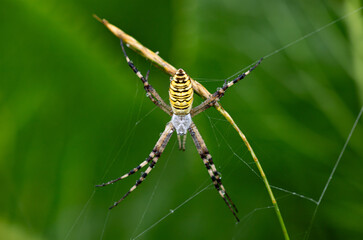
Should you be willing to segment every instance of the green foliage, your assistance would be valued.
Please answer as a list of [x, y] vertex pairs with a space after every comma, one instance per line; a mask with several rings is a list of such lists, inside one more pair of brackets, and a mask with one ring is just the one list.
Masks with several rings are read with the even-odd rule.
[[[362, 6], [362, 1], [251, 1], [216, 0], [182, 1], [46, 1], [4, 0], [0, 9], [0, 179], [2, 191], [0, 199], [0, 239], [101, 239], [128, 239], [136, 236], [174, 209], [211, 181], [189, 137], [186, 152], [178, 152], [174, 136], [158, 164], [146, 181], [119, 206], [111, 211], [106, 209], [129, 189], [139, 175], [105, 188], [94, 190], [95, 185], [119, 176], [143, 161], [151, 150], [169, 118], [146, 98], [140, 82], [128, 67], [122, 55], [118, 40], [92, 17], [93, 13], [105, 18], [160, 55], [176, 67], [181, 67], [212, 92], [228, 77], [260, 58], [277, 50], [326, 24]], [[362, 44], [363, 28], [363, 15], [360, 11], [267, 58], [250, 76], [229, 90], [221, 102], [250, 141], [272, 185], [318, 200], [363, 102]], [[143, 235], [140, 239], [282, 239], [281, 230], [269, 199], [262, 182], [248, 166], [255, 170], [251, 157], [235, 131], [213, 108], [194, 119], [223, 177], [224, 185], [239, 209], [240, 224], [235, 225], [233, 216], [213, 188], [198, 195]], [[363, 135], [361, 119], [317, 212], [309, 239], [359, 239], [363, 234], [361, 223], [363, 212], [362, 145]], [[316, 203], [273, 188], [291, 239], [303, 239], [311, 220]], [[163, 98], [167, 99], [169, 77], [151, 66], [150, 81]], [[130, 51], [130, 56], [144, 74], [150, 67], [150, 63]]]

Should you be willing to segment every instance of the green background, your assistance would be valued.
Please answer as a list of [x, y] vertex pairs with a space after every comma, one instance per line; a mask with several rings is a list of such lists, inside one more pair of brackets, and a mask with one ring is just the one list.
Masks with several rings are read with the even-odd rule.
[[[144, 183], [119, 206], [111, 211], [107, 208], [122, 196], [135, 182], [139, 174], [102, 189], [94, 189], [95, 185], [117, 177], [133, 168], [147, 157], [170, 118], [147, 99], [140, 80], [131, 71], [123, 58], [118, 39], [92, 17], [93, 12], [116, 25], [154, 51], [177, 68], [181, 67], [212, 92], [223, 84], [223, 80], [259, 59], [362, 6], [363, 1], [333, 1], [245, 0], [104, 1], [2, 0], [0, 4], [0, 184], [0, 239], [128, 239], [135, 237], [174, 209], [177, 210], [142, 235], [139, 239], [283, 239], [282, 233], [264, 185], [252, 170], [256, 171], [252, 158], [236, 132], [215, 109], [210, 109], [194, 119], [223, 177], [224, 185], [238, 208], [241, 222], [236, 225], [235, 220], [213, 187], [208, 188], [177, 209], [183, 202], [211, 182], [190, 138], [185, 152], [178, 152], [176, 136], [172, 138], [156, 167]], [[250, 76], [229, 90], [221, 103], [246, 135], [260, 160], [271, 185], [318, 200], [363, 103], [363, 13], [360, 11], [267, 58]], [[360, 239], [363, 235], [363, 132], [361, 119], [320, 205], [311, 230], [310, 239]], [[303, 239], [309, 228], [316, 205], [313, 201], [273, 188], [291, 239]], [[151, 69], [149, 81], [167, 101], [169, 77], [128, 49], [129, 55], [143, 73]], [[195, 97], [195, 104], [202, 100]]]

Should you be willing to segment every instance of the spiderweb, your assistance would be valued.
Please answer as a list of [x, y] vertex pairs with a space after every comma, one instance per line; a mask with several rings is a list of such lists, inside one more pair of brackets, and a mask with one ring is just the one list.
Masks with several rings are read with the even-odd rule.
[[[154, 173], [156, 182], [149, 193], [147, 197], [146, 205], [142, 207], [141, 214], [137, 223], [133, 228], [130, 239], [139, 239], [146, 236], [150, 231], [169, 219], [173, 215], [177, 214], [182, 209], [188, 207], [189, 203], [208, 190], [214, 191], [213, 186], [208, 178], [201, 182], [188, 197], [182, 198], [178, 204], [171, 208], [163, 215], [159, 218], [153, 220], [149, 225], [145, 224], [145, 216], [148, 215], [154, 202], [155, 195], [166, 171], [168, 163], [175, 153], [176, 141], [172, 139], [169, 144], [170, 152], [163, 155], [164, 160], [162, 166], [158, 166], [162, 171], [158, 173]], [[281, 193], [277, 198], [278, 201], [288, 197], [295, 197], [314, 205], [314, 209], [307, 227], [304, 232], [289, 237], [296, 239], [308, 239], [320, 206], [328, 188], [334, 176], [354, 132], [361, 117], [363, 110], [363, 106], [356, 115], [351, 127], [350, 132], [346, 134], [345, 142], [338, 156], [326, 182], [323, 186], [318, 198], [297, 192], [286, 187], [271, 185], [271, 187]], [[211, 129], [211, 135], [217, 143], [217, 148], [224, 148], [226, 145], [229, 150], [229, 158], [225, 159], [222, 166], [217, 166], [221, 172], [227, 166], [236, 159], [252, 173], [258, 181], [262, 179], [254, 167], [254, 163], [247, 160], [248, 156], [248, 152], [239, 145], [237, 146], [226, 137], [228, 133], [222, 132], [217, 125], [224, 124], [223, 129], [228, 128], [228, 123], [223, 119], [205, 113], [204, 116], [206, 117]], [[136, 120], [130, 118], [128, 132], [124, 137], [124, 144], [114, 158], [107, 164], [107, 168], [104, 172], [103, 179], [107, 176], [109, 171], [113, 166], [122, 149], [129, 144], [136, 133], [137, 128], [156, 108], [154, 108], [145, 114], [142, 114], [143, 103], [138, 106], [132, 104], [130, 108], [137, 108]], [[361, 11], [363, 6], [337, 19], [328, 23], [305, 35], [264, 56], [265, 60], [304, 40], [316, 34], [350, 16]], [[267, 202], [264, 206], [256, 206], [248, 212], [240, 213], [241, 222], [235, 230], [233, 237], [235, 239], [243, 238], [243, 232], [247, 225], [248, 221], [252, 221], [252, 218], [259, 213], [271, 210], [274, 207]], [[95, 191], [92, 191], [91, 196], [84, 205], [64, 239], [69, 239], [76, 226], [87, 210], [91, 201], [95, 195]], [[108, 210], [100, 234], [100, 239], [105, 239], [105, 235], [112, 213]], [[234, 74], [226, 79], [230, 80], [256, 63], [254, 62]], [[201, 82], [219, 82], [225, 80], [219, 79], [207, 79], [195, 78]], [[114, 184], [113, 195], [116, 200], [119, 196], [119, 191]], [[230, 170], [222, 176], [227, 178], [236, 170]], [[251, 145], [258, 148], [258, 143], [254, 142]], [[122, 173], [128, 171], [122, 165]], [[141, 94], [136, 90], [135, 98]], [[280, 207], [283, 212], [285, 207]], [[132, 109], [129, 112], [136, 112]], [[289, 226], [286, 220], [288, 231]], [[215, 194], [216, 199], [219, 196]], [[129, 183], [124, 184], [129, 186]]]

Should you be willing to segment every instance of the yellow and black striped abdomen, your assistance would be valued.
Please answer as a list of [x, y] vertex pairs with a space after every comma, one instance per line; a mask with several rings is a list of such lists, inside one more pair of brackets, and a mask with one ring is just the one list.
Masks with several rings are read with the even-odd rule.
[[177, 115], [185, 115], [189, 114], [192, 106], [193, 98], [193, 90], [191, 81], [189, 77], [185, 72], [183, 69], [179, 69], [174, 75], [171, 80], [170, 84], [169, 93], [169, 97], [170, 103], [172, 107], [173, 113]]

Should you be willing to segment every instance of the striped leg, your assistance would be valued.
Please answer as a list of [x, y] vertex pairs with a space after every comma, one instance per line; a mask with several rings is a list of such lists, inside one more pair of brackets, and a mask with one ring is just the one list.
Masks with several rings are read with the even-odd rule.
[[236, 214], [238, 211], [236, 207], [227, 193], [221, 181], [220, 175], [216, 168], [214, 164], [211, 156], [209, 153], [204, 141], [201, 136], [195, 124], [193, 123], [192, 123], [189, 129], [189, 131], [192, 137], [196, 147], [206, 167], [214, 185], [218, 192], [225, 202], [239, 223], [239, 219]]
[[114, 183], [131, 175], [135, 173], [142, 168], [148, 164], [155, 156], [159, 155], [159, 153], [157, 149], [158, 144], [162, 144], [160, 143], [161, 137], [152, 151], [149, 155], [148, 158], [139, 165], [131, 170], [127, 173], [118, 178], [102, 184], [98, 185], [95, 186], [97, 187], [101, 187], [109, 185]]
[[263, 59], [262, 57], [257, 63], [246, 72], [240, 75], [236, 78], [233, 80], [229, 82], [224, 84], [222, 88], [220, 88], [213, 94], [207, 99], [199, 105], [193, 109], [192, 109], [190, 113], [192, 118], [193, 117], [204, 111], [215, 104], [218, 101], [223, 97], [226, 90], [238, 82], [243, 79], [259, 65]]
[[143, 76], [133, 63], [129, 58], [126, 53], [123, 43], [123, 42], [120, 38], [120, 43], [125, 57], [128, 64], [137, 76], [140, 78], [144, 85], [144, 88], [147, 93], [147, 95], [152, 102], [159, 107], [165, 112], [171, 116], [172, 116], [172, 110], [170, 106], [166, 104], [156, 91], [149, 83], [147, 79], [148, 79], [148, 71], [147, 76], [145, 79]]
[[[132, 187], [130, 189], [123, 197], [112, 205], [109, 209], [111, 209], [116, 206], [122, 201], [143, 182], [148, 175], [151, 171], [157, 162], [160, 156], [164, 150], [171, 137], [173, 132], [174, 132], [174, 128], [171, 122], [169, 122], [166, 127], [164, 131], [156, 144], [148, 159], [143, 162], [140, 166], [143, 164], [146, 165], [149, 158], [151, 158], [152, 159], [148, 161], [151, 162], [146, 170], [142, 175], [136, 182], [136, 184]], [[130, 173], [126, 174], [119, 179], [121, 179], [128, 176], [132, 174], [138, 170], [138, 167], [130, 171]], [[137, 169], [136, 171], [133, 170]], [[117, 181], [117, 178], [116, 180], [113, 181]]]

